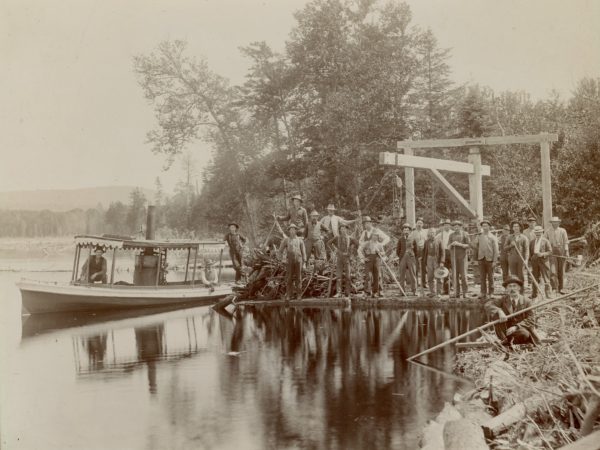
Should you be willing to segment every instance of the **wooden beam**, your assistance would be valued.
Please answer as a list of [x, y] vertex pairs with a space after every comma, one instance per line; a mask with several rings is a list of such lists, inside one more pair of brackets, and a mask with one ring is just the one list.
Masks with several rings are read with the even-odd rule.
[[[414, 182], [414, 168], [410, 166], [405, 166], [405, 194], [406, 216], [406, 221], [412, 226], [414, 226], [416, 221], [415, 187]], [[398, 156], [411, 157], [415, 158], [413, 154], [415, 152], [411, 149], [407, 148], [404, 151], [405, 155], [400, 155]]]
[[412, 140], [398, 141], [397, 144], [398, 149], [413, 148], [447, 148], [469, 146], [502, 145], [511, 144], [532, 144], [546, 142], [554, 142], [558, 140], [558, 135], [555, 133], [542, 133], [534, 135], [496, 136], [490, 137], [470, 138], [448, 139], [440, 139], [413, 141]]
[[483, 199], [482, 182], [481, 159], [481, 155], [478, 147], [471, 147], [469, 150], [468, 161], [474, 166], [474, 173], [469, 175], [469, 184], [470, 206], [477, 214], [478, 221], [483, 219]]
[[[379, 155], [379, 161], [380, 165], [410, 167], [414, 168], [433, 169], [469, 174], [475, 174], [475, 169], [472, 163], [463, 162], [433, 158], [415, 156], [410, 154], [406, 154], [387, 152], [381, 152]], [[481, 175], [488, 176], [491, 174], [490, 166], [486, 165], [481, 165]]]
[[550, 142], [540, 142], [541, 160], [542, 195], [543, 205], [543, 225], [546, 229], [550, 227], [550, 222], [552, 215], [552, 202], [551, 179], [550, 152]]
[[438, 170], [434, 169], [429, 169], [430, 173], [432, 177], [441, 187], [446, 193], [449, 197], [452, 200], [461, 208], [464, 213], [472, 218], [477, 218], [477, 213], [470, 207], [468, 203], [448, 181], [442, 176]]

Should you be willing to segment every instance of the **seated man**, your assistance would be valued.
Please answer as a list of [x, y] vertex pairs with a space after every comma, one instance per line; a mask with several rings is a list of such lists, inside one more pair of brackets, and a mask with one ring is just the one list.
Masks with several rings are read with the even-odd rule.
[[200, 272], [201, 281], [204, 286], [209, 287], [210, 292], [214, 291], [214, 287], [218, 285], [218, 274], [214, 267], [214, 261], [208, 259], [205, 264], [204, 270]]
[[107, 283], [107, 260], [102, 256], [104, 252], [100, 246], [97, 246], [94, 251], [94, 254], [89, 257], [84, 264], [81, 271], [80, 281], [93, 283], [96, 282]]
[[514, 317], [508, 318], [506, 316], [524, 309], [532, 305], [531, 301], [520, 294], [524, 282], [520, 278], [513, 276], [508, 279], [504, 284], [506, 291], [505, 295], [500, 298], [491, 300], [486, 303], [485, 307], [488, 314], [492, 319], [500, 319], [501, 323], [495, 324], [495, 330], [497, 335], [501, 340], [503, 345], [511, 346], [513, 344], [539, 344], [540, 340], [535, 331], [535, 319], [532, 311], [527, 311]]

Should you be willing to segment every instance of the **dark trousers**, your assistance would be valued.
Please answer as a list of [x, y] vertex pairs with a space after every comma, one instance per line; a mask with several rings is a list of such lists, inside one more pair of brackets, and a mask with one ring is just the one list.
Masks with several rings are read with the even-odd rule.
[[509, 277], [509, 270], [508, 255], [505, 255], [500, 257], [500, 264], [502, 272], [502, 277], [503, 283], [507, 281]]
[[399, 265], [399, 282], [401, 286], [405, 289], [405, 281], [408, 276], [408, 283], [412, 292], [415, 293], [416, 291], [416, 276], [415, 272], [416, 264], [416, 260], [415, 256], [405, 253], [401, 259]]
[[380, 256], [376, 255], [366, 255], [365, 263], [364, 284], [364, 292], [368, 294], [375, 294], [379, 293], [379, 284], [380, 262]]
[[[533, 276], [535, 280], [539, 283], [543, 280], [545, 293], [547, 298], [550, 294], [550, 283], [551, 277], [549, 267], [545, 264], [545, 260], [534, 256], [531, 258], [532, 272]], [[536, 285], [532, 280], [532, 297], [535, 298], [538, 294]]]
[[482, 259], [479, 262], [480, 277], [481, 289], [481, 295], [485, 296], [489, 295], [493, 295], [494, 291], [493, 276], [493, 262]]
[[455, 249], [455, 261], [456, 267], [454, 268], [456, 276], [455, 274], [452, 280], [456, 280], [457, 285], [455, 288], [457, 295], [460, 295], [462, 287], [462, 293], [466, 294], [468, 290], [467, 271], [468, 259], [464, 251], [460, 251]]
[[237, 282], [241, 280], [242, 276], [242, 259], [241, 254], [240, 254], [236, 252], [230, 252], [230, 256], [235, 272], [235, 281]]
[[351, 289], [350, 262], [350, 256], [338, 255], [337, 260], [337, 270], [336, 274], [337, 280], [337, 288], [336, 290], [338, 294], [342, 294], [342, 286], [345, 285], [345, 291], [346, 295], [350, 295]]
[[302, 287], [301, 281], [302, 257], [297, 257], [288, 254], [287, 266], [286, 283], [286, 298], [291, 298], [294, 296], [301, 299], [302, 291], [301, 293]]
[[449, 292], [449, 285], [450, 277], [452, 277], [452, 271], [454, 268], [452, 267], [451, 258], [451, 254], [449, 250], [445, 250], [444, 259], [444, 265], [450, 272], [449, 276], [445, 278], [444, 277], [443, 288], [443, 294], [448, 296]]
[[324, 259], [326, 255], [324, 243], [322, 239], [316, 240], [311, 239], [306, 237], [305, 241], [306, 257], [308, 261], [312, 253], [316, 259]]
[[[565, 258], [564, 260], [565, 253], [563, 248], [557, 247], [553, 247], [553, 257], [551, 257], [552, 283], [552, 288], [559, 291], [563, 290], [563, 286], [565, 265]], [[563, 257], [556, 257], [561, 256]]]
[[[509, 272], [510, 276], [514, 276], [520, 279], [524, 286], [525, 279], [524, 274], [524, 266], [523, 261], [519, 255], [515, 251], [510, 253], [509, 252], [508, 260], [509, 268]], [[521, 293], [523, 293], [524, 289], [522, 286]]]
[[530, 332], [523, 328], [519, 328], [514, 332], [508, 335], [507, 336], [506, 332], [508, 328], [507, 323], [500, 323], [495, 325], [495, 331], [499, 339], [501, 339], [503, 345], [509, 346], [515, 344], [515, 345], [522, 344], [534, 344], [534, 342]]

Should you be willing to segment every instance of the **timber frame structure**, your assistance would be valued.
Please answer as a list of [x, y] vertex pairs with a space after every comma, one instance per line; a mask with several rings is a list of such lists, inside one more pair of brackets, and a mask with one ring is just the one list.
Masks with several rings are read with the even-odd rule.
[[[419, 141], [406, 140], [397, 142], [397, 147], [404, 153], [380, 152], [379, 157], [380, 165], [399, 167], [404, 167], [405, 173], [405, 179], [406, 217], [409, 224], [414, 225], [416, 217], [415, 208], [414, 182], [414, 168], [427, 169], [433, 178], [449, 196], [451, 200], [455, 201], [464, 213], [474, 219], [483, 220], [483, 205], [482, 176], [490, 176], [490, 167], [481, 164], [480, 146], [517, 144], [540, 144], [543, 210], [543, 227], [549, 227], [552, 214], [551, 174], [550, 163], [550, 143], [558, 140], [558, 135], [551, 133], [541, 133], [536, 135], [498, 136], [474, 138], [444, 139], [423, 140]], [[414, 156], [414, 150], [422, 148], [453, 148], [455, 147], [469, 147], [468, 162]], [[464, 199], [439, 171], [461, 172], [469, 175], [469, 203]]]

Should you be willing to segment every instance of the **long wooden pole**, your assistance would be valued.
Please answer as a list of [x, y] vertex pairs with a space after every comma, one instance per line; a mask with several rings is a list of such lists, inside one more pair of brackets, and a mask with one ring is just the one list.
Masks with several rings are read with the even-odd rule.
[[192, 286], [194, 286], [195, 282], [196, 269], [197, 263], [198, 250], [199, 246], [197, 248], [196, 246], [194, 257], [194, 263], [192, 275]]
[[191, 248], [192, 247], [188, 248], [188, 251], [186, 263], [186, 267], [185, 274], [184, 283], [187, 283], [189, 268], [190, 258], [191, 252]]
[[[468, 336], [495, 325], [502, 322], [500, 319], [497, 319], [460, 335], [450, 339], [429, 349], [407, 358], [408, 362], [444, 347], [450, 344], [458, 341]], [[537, 303], [529, 307], [508, 315], [506, 316], [506, 320], [529, 311], [572, 296], [600, 286], [600, 282], [595, 284], [582, 288], [565, 295]]]
[[224, 249], [222, 247], [220, 251], [219, 264], [219, 268], [217, 280], [217, 283], [220, 283], [221, 274], [223, 265], [222, 264], [223, 253]]
[[380, 256], [380, 258], [384, 264], [384, 265], [388, 270], [394, 281], [397, 285], [403, 295], [406, 296], [406, 294], [401, 285], [396, 278], [395, 275], [392, 270], [387, 263], [383, 257], [384, 256]]
[[77, 266], [77, 260], [79, 249], [79, 245], [77, 245], [76, 250], [74, 257], [73, 263], [72, 280], [70, 281], [75, 281], [76, 279], [78, 267]]
[[[543, 225], [545, 229], [550, 226], [550, 220], [552, 216], [552, 202], [551, 179], [550, 148], [550, 143], [549, 139], [545, 139], [540, 142], [541, 162], [542, 193], [543, 207]], [[544, 136], [548, 136], [546, 133]]]
[[544, 293], [542, 292], [538, 283], [530, 269], [519, 250], [516, 246], [515, 249], [517, 253], [524, 265], [528, 274], [529, 274], [530, 278], [534, 284], [542, 298], [543, 301], [547, 300], [546, 299]]

